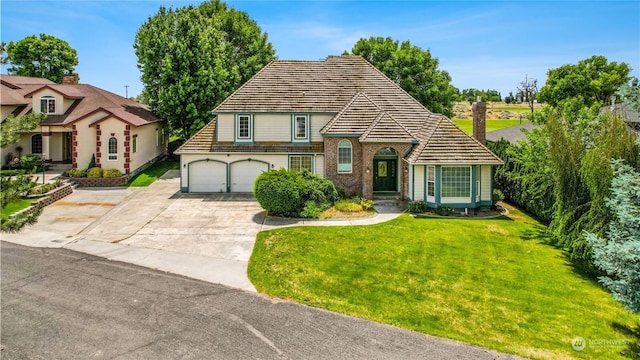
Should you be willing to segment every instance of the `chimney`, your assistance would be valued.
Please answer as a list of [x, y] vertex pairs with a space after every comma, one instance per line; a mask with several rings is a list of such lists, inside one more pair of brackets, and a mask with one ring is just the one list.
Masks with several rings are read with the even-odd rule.
[[78, 74], [66, 74], [64, 75], [63, 76], [63, 82], [61, 83], [66, 84], [77, 85], [79, 82], [79, 78]]
[[481, 97], [478, 95], [477, 100], [472, 106], [473, 120], [473, 137], [477, 140], [484, 145], [486, 145], [486, 104], [482, 102]]

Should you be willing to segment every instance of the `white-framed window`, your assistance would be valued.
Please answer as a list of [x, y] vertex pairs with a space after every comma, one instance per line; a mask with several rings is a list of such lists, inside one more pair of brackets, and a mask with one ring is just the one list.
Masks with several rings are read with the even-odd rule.
[[115, 137], [111, 137], [108, 141], [108, 155], [107, 159], [112, 161], [118, 159], [117, 148], [118, 148], [117, 144], [117, 140]]
[[137, 135], [134, 135], [132, 138], [132, 153], [136, 153], [137, 151]]
[[443, 166], [441, 172], [441, 197], [470, 198], [471, 194], [471, 166]]
[[54, 96], [46, 95], [47, 96], [42, 96], [40, 99], [40, 112], [48, 114], [52, 114], [56, 112], [56, 101]]
[[236, 134], [237, 140], [252, 140], [251, 127], [251, 115], [238, 115], [236, 122]]
[[301, 140], [308, 140], [308, 116], [304, 115], [294, 115], [294, 140], [300, 141]]
[[156, 146], [159, 146], [160, 140], [160, 135], [159, 130], [157, 127], [155, 130]]
[[43, 152], [42, 135], [40, 134], [35, 134], [31, 136], [31, 153], [34, 154], [42, 154]]
[[313, 173], [313, 155], [291, 155], [289, 158], [289, 169], [291, 170], [302, 171], [302, 169], [306, 169]]
[[427, 169], [427, 195], [431, 197], [435, 197], [435, 166], [428, 166]]
[[350, 141], [346, 140], [341, 140], [338, 144], [338, 173], [352, 173], [352, 145]]

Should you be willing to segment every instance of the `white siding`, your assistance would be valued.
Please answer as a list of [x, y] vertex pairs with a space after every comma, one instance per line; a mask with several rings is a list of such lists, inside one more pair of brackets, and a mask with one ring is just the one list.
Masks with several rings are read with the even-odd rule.
[[425, 171], [425, 166], [421, 165], [413, 166], [413, 200], [415, 201], [424, 200], [424, 196], [426, 191], [425, 186], [425, 181], [424, 183], [425, 177], [424, 175]]
[[291, 114], [256, 114], [254, 117], [254, 140], [257, 142], [287, 142], [291, 141]]
[[322, 155], [316, 155], [315, 158], [315, 173], [320, 176], [323, 177], [325, 176], [325, 163], [324, 156]]
[[235, 118], [233, 114], [219, 114], [217, 121], [217, 140], [223, 142], [227, 141], [231, 142], [234, 141], [234, 134]]
[[491, 187], [491, 165], [482, 165], [481, 168], [480, 180], [481, 182], [481, 201], [488, 201], [492, 200]]
[[312, 114], [310, 118], [311, 140], [313, 142], [323, 142], [322, 134], [321, 136], [320, 131], [333, 117], [333, 115], [325, 114]]

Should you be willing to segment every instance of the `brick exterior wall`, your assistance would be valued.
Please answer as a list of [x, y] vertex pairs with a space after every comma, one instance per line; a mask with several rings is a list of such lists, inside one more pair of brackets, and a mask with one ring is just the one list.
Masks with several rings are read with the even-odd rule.
[[[404, 170], [405, 164], [402, 159], [408, 152], [413, 145], [406, 143], [360, 143], [357, 138], [324, 137], [325, 161], [325, 177], [331, 180], [338, 186], [344, 187], [348, 194], [357, 194], [370, 199], [373, 199], [373, 161], [376, 153], [382, 148], [391, 147], [398, 153], [398, 162], [400, 166], [398, 180], [399, 190], [402, 200], [408, 197], [408, 177]], [[342, 174], [337, 172], [337, 161], [338, 143], [342, 140], [347, 140], [351, 142], [352, 146], [352, 173], [348, 174]], [[367, 166], [370, 170], [369, 174], [366, 172]]]
[[484, 145], [486, 145], [486, 104], [480, 101], [479, 101], [472, 104], [473, 127], [473, 137], [477, 140]]
[[71, 154], [72, 168], [77, 169], [77, 147], [78, 143], [77, 140], [77, 132], [76, 125], [72, 125], [71, 147]]
[[130, 130], [131, 126], [127, 124], [125, 128], [124, 134], [125, 140], [124, 145], [124, 149], [125, 165], [124, 163], [125, 174], [130, 174], [131, 152], [131, 142], [130, 144], [131, 137]]
[[101, 136], [102, 132], [100, 128], [100, 124], [96, 124], [96, 148], [95, 161], [96, 167], [101, 167]]

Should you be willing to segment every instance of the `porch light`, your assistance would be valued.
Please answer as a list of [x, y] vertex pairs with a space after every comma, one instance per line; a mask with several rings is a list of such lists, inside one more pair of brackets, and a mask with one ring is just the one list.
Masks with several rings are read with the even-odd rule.
[[367, 174], [370, 173], [370, 168], [368, 165], [366, 168], [366, 172]]
[[407, 173], [408, 173], [408, 166], [404, 166], [404, 172]]

